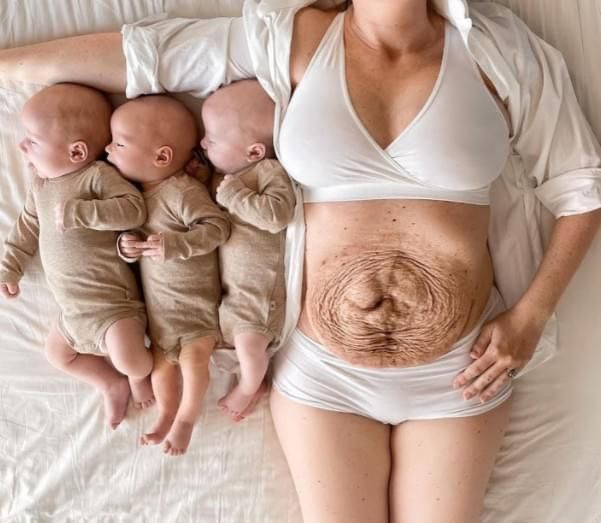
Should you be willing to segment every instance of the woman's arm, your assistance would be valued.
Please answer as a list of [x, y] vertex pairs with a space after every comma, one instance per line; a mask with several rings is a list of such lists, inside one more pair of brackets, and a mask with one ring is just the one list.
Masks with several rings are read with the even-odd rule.
[[187, 19], [183, 18], [168, 19], [163, 15], [124, 25], [120, 33], [102, 33], [71, 37], [28, 46], [0, 51], [0, 79], [18, 80], [42, 84], [61, 82], [83, 83], [110, 92], [125, 92], [129, 97], [160, 92], [188, 92], [202, 98], [221, 86], [240, 79], [255, 77], [253, 62], [249, 53], [246, 32], [242, 18]]
[[483, 401], [491, 398], [510, 379], [507, 373], [509, 369], [521, 370], [533, 355], [546, 323], [555, 309], [562, 295], [585, 255], [601, 223], [601, 209], [583, 214], [563, 217], [556, 220], [544, 258], [534, 278], [527, 290], [515, 305], [485, 325], [472, 349], [471, 356], [476, 360], [454, 380], [456, 389], [476, 380], [462, 392], [466, 400], [478, 394]]
[[[124, 26], [121, 33], [102, 33], [77, 36], [11, 49], [0, 50], [0, 79], [14, 80], [42, 84], [73, 82], [89, 85], [111, 93], [126, 91], [129, 96], [167, 91], [174, 92], [189, 92], [202, 98], [222, 85], [238, 80], [258, 76], [251, 55], [243, 18], [219, 18], [203, 20], [187, 19], [169, 19], [157, 17]], [[300, 9], [294, 19], [291, 59], [292, 86], [298, 82], [336, 12], [324, 12], [314, 8]], [[268, 38], [262, 21], [259, 16], [255, 22], [261, 45], [267, 45]], [[280, 31], [278, 45], [285, 45], [286, 30], [279, 21], [274, 31]], [[273, 73], [261, 54], [257, 58], [268, 77]], [[295, 10], [285, 9], [293, 14]]]
[[18, 48], [0, 50], [0, 79], [16, 80], [46, 85], [66, 81], [89, 85], [111, 93], [125, 92], [126, 65], [122, 49], [122, 37], [120, 33], [99, 33], [65, 38]]
[[[513, 189], [524, 193], [524, 200], [515, 202], [524, 206], [527, 219], [537, 220], [534, 203], [534, 196], [556, 218], [549, 245], [532, 280], [524, 285], [524, 292], [508, 310], [485, 324], [471, 354], [475, 361], [455, 379], [454, 386], [466, 386], [464, 397], [479, 396], [482, 401], [491, 398], [510, 378], [508, 370], [521, 370], [532, 357], [548, 320], [590, 245], [601, 220], [601, 148], [579, 106], [564, 59], [558, 51], [535, 35], [524, 23], [507, 9], [493, 3], [482, 3], [470, 11], [474, 20], [473, 48], [484, 69], [508, 107], [512, 124], [512, 147], [520, 162], [515, 179], [505, 180]], [[518, 263], [510, 258], [494, 260], [496, 265]]]
[[528, 289], [515, 306], [519, 310], [526, 315], [546, 322], [555, 309], [570, 280], [576, 271], [590, 246], [601, 223], [601, 208], [594, 211], [582, 214], [562, 217], [556, 220], [544, 258], [531, 284]]

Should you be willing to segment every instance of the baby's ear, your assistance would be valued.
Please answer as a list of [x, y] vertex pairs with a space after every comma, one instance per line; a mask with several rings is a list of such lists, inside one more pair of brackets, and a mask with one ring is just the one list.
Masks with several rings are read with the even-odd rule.
[[80, 140], [70, 144], [68, 152], [69, 152], [69, 158], [72, 163], [81, 163], [87, 161], [89, 155], [88, 144], [84, 141]]
[[164, 145], [155, 150], [153, 162], [156, 167], [165, 167], [170, 165], [173, 159], [173, 150], [170, 146]]
[[265, 158], [267, 148], [264, 143], [257, 142], [247, 147], [246, 153], [247, 163], [254, 163], [260, 161]]

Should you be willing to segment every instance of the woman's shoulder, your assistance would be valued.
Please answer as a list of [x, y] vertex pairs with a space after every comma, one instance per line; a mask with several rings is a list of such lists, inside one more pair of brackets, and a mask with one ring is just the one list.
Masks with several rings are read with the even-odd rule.
[[300, 80], [310, 61], [329, 26], [337, 14], [338, 10], [324, 10], [310, 6], [300, 9], [296, 14], [294, 20], [290, 61], [291, 82], [292, 86], [296, 85]]

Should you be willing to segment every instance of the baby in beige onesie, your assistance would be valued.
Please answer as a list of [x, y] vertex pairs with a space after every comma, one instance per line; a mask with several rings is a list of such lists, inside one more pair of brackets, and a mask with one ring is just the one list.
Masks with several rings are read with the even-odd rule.
[[[114, 112], [111, 122], [113, 141], [107, 148], [109, 159], [127, 178], [140, 184], [147, 208], [148, 219], [139, 230], [122, 236], [119, 241], [120, 253], [130, 261], [138, 260], [147, 310], [154, 365], [152, 382], [160, 414], [153, 428], [141, 438], [141, 444], [157, 444], [163, 441], [163, 450], [170, 455], [180, 455], [186, 451], [209, 381], [209, 358], [219, 338], [218, 308], [221, 295], [217, 252], [216, 248], [227, 240], [230, 230], [228, 218], [212, 201], [206, 187], [182, 171], [198, 141], [198, 131], [194, 117], [181, 102], [168, 96], [157, 95], [144, 97], [125, 103]], [[180, 399], [180, 378], [183, 386]]]
[[228, 210], [232, 224], [231, 238], [219, 249], [223, 296], [219, 312], [221, 330], [225, 343], [234, 346], [240, 363], [240, 376], [237, 386], [219, 401], [220, 406], [236, 421], [243, 419], [252, 409], [263, 391], [263, 382], [269, 361], [268, 348], [278, 344], [285, 314], [284, 256], [285, 246], [285, 230], [293, 216], [295, 205], [294, 191], [288, 176], [274, 157], [272, 130], [274, 117], [274, 105], [257, 81], [245, 80], [220, 89], [206, 100], [202, 109], [202, 117], [205, 133], [200, 145], [217, 172], [213, 182], [217, 202]]
[[[72, 84], [58, 84], [44, 89], [32, 97], [23, 107], [22, 118], [26, 136], [19, 145], [33, 174], [24, 209], [6, 240], [3, 258], [0, 263], [0, 290], [5, 297], [16, 297], [27, 262], [38, 249], [48, 284], [59, 307], [59, 320], [51, 328], [46, 345], [46, 353], [50, 363], [69, 374], [95, 386], [104, 394], [107, 421], [114, 429], [125, 416], [130, 388], [137, 406], [148, 406], [153, 400], [149, 377], [153, 360], [144, 345], [145, 313], [134, 276], [115, 251], [116, 231], [123, 231], [142, 224], [146, 216], [143, 198], [134, 186], [122, 178], [114, 168], [103, 162], [96, 161], [110, 139], [109, 124], [112, 108], [104, 95], [92, 89]], [[113, 365], [106, 361], [105, 355], [109, 356]]]

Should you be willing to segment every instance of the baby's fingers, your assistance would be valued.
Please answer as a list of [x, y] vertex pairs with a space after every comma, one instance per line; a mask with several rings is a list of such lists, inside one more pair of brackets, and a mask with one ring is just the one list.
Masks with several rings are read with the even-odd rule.
[[124, 250], [127, 249], [139, 249], [138, 244], [143, 243], [138, 239], [125, 239], [123, 236], [119, 241], [119, 245], [120, 249]]
[[135, 248], [123, 247], [119, 250], [121, 250], [122, 255], [126, 257], [127, 258], [137, 258], [141, 256], [143, 251], [141, 249]]
[[19, 292], [19, 288], [18, 284], [14, 283], [0, 283], [0, 292], [4, 297], [9, 298], [14, 298], [18, 296]]
[[160, 248], [147, 248], [142, 251], [141, 255], [146, 257], [150, 257], [154, 259], [158, 259], [161, 257], [162, 253]]

